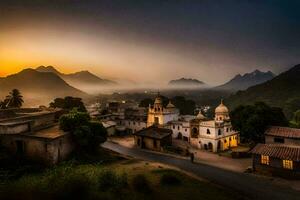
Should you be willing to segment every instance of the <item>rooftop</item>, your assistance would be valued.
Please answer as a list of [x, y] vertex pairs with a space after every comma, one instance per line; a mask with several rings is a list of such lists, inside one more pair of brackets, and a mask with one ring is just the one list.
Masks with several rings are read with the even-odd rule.
[[67, 133], [59, 129], [59, 126], [55, 126], [45, 129], [43, 129], [43, 130], [32, 133], [21, 134], [24, 136], [26, 136], [38, 138], [51, 139], [55, 139], [65, 135], [66, 133], [67, 135]]
[[296, 161], [300, 161], [300, 147], [282, 145], [278, 144], [259, 144], [255, 146], [251, 151], [252, 154], [256, 154], [268, 156], [275, 158], [283, 159], [288, 160]]
[[150, 127], [149, 127], [145, 129], [139, 131], [135, 133], [135, 135], [147, 137], [152, 138], [158, 139], [162, 139], [172, 134], [172, 130], [164, 128], [160, 128], [152, 126]]
[[286, 127], [273, 126], [269, 127], [265, 132], [265, 135], [276, 136], [290, 138], [300, 138], [300, 129]]

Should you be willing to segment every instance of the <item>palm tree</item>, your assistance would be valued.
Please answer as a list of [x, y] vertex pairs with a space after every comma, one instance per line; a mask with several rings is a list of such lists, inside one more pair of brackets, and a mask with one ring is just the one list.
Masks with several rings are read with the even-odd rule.
[[6, 98], [5, 101], [6, 102], [7, 102], [6, 106], [12, 108], [20, 108], [24, 102], [23, 99], [23, 97], [18, 89], [13, 89]]
[[6, 108], [6, 104], [5, 101], [0, 101], [0, 109], [5, 109]]

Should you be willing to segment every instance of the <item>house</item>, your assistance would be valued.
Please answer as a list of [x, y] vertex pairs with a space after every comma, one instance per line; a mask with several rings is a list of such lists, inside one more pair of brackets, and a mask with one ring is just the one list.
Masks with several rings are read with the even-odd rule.
[[279, 144], [292, 145], [299, 146], [300, 148], [300, 129], [286, 127], [270, 126], [265, 132], [265, 143], [268, 144], [274, 144], [272, 143]]
[[294, 146], [288, 146], [280, 144], [259, 144], [250, 151], [253, 155], [253, 170], [266, 173], [277, 176], [282, 176], [288, 178], [295, 178], [300, 179], [300, 147]]
[[256, 171], [266, 173], [277, 176], [282, 176], [288, 178], [300, 178], [300, 129], [285, 127], [272, 126], [268, 128], [265, 132], [265, 144], [259, 144], [252, 149], [251, 152], [253, 156], [253, 169]]
[[[29, 109], [14, 109], [12, 110], [1, 110], [0, 112], [2, 117], [0, 120], [0, 144], [7, 149], [14, 155], [43, 163], [49, 165], [55, 164], [67, 158], [69, 154], [73, 151], [74, 147], [72, 140], [71, 135], [60, 130], [59, 129], [56, 122], [57, 114], [58, 110]], [[7, 112], [12, 113], [8, 116], [4, 117], [3, 113], [7, 113]]]
[[162, 151], [163, 147], [166, 146], [171, 146], [172, 144], [172, 130], [164, 128], [154, 127], [156, 126], [152, 126], [145, 129], [139, 131], [134, 134], [134, 139], [136, 147], [148, 149], [156, 151]]

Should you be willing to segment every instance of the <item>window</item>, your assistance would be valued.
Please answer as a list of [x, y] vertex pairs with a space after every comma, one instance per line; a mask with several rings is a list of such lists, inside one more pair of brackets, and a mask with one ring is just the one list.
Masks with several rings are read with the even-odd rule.
[[276, 138], [275, 136], [274, 141], [276, 143], [284, 143], [284, 138]]
[[292, 170], [293, 168], [293, 161], [289, 160], [283, 160], [283, 168]]
[[218, 135], [221, 135], [221, 131], [222, 130], [218, 129]]
[[180, 126], [178, 126], [177, 129], [180, 130]]
[[187, 129], [185, 129], [185, 132], [187, 132]]
[[207, 130], [207, 134], [210, 134], [210, 130], [208, 128]]
[[155, 140], [153, 140], [153, 145], [156, 149], [157, 147], [157, 141]]
[[229, 128], [226, 128], [226, 132], [230, 131], [229, 130]]
[[173, 129], [175, 129], [175, 125], [173, 125]]
[[269, 165], [269, 156], [261, 155], [261, 164]]

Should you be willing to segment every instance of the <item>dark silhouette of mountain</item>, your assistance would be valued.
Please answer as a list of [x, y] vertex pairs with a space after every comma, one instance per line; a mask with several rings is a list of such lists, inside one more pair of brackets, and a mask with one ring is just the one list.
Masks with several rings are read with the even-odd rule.
[[205, 83], [196, 79], [194, 79], [180, 78], [182, 79], [172, 80], [168, 83], [169, 86], [188, 87], [193, 86], [191, 87], [204, 86], [205, 84]]
[[38, 104], [42, 104], [46, 105], [56, 97], [60, 97], [71, 96], [85, 98], [89, 96], [87, 94], [73, 87], [68, 84], [61, 78], [57, 75], [53, 73], [45, 72], [39, 72], [33, 69], [28, 68], [23, 70], [20, 72], [0, 79], [0, 95], [3, 99], [12, 89], [19, 89], [24, 97], [24, 99], [28, 106], [28, 101], [33, 102], [38, 105]]
[[250, 73], [247, 73], [243, 75], [238, 74], [232, 79], [226, 83], [222, 85], [216, 87], [213, 89], [220, 90], [231, 90], [233, 91], [244, 90], [252, 86], [260, 84], [272, 79], [273, 78], [276, 76], [271, 72], [270, 71], [266, 72], [262, 72], [258, 70], [256, 70]]
[[46, 66], [41, 66], [36, 69], [36, 70], [40, 72], [51, 72], [56, 74], [66, 81], [69, 84], [75, 87], [85, 91], [89, 88], [92, 88], [99, 87], [116, 85], [117, 83], [113, 81], [99, 78], [99, 77], [93, 74], [88, 71], [82, 71], [70, 74], [65, 74], [60, 72], [53, 67], [51, 66], [44, 67]]
[[271, 80], [261, 84], [251, 87], [244, 91], [240, 91], [233, 95], [228, 98], [228, 102], [231, 107], [235, 107], [241, 104], [251, 104], [257, 101], [262, 101], [272, 106], [282, 107], [284, 111], [288, 118], [291, 118], [293, 112], [300, 108], [300, 64], [295, 66], [287, 71], [280, 74]]

